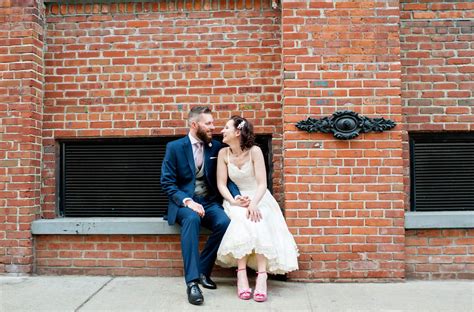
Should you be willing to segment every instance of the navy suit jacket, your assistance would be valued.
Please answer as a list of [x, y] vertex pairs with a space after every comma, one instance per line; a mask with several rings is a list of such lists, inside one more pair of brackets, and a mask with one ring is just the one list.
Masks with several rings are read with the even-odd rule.
[[[195, 190], [196, 172], [191, 142], [188, 136], [182, 138], [168, 143], [166, 149], [166, 153], [162, 165], [161, 184], [162, 188], [169, 198], [168, 213], [167, 217], [169, 225], [174, 225], [178, 209], [185, 207], [182, 201], [186, 198], [192, 198]], [[222, 205], [222, 197], [219, 192], [217, 186], [217, 178], [216, 173], [218, 152], [224, 146], [219, 141], [213, 140], [210, 145], [204, 145], [204, 170], [209, 192], [208, 196], [209, 200]], [[228, 178], [228, 185], [229, 190], [234, 197], [240, 194], [236, 185]]]

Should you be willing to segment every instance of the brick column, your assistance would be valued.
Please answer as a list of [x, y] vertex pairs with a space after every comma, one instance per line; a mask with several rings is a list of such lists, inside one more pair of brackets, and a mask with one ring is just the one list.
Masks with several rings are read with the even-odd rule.
[[[318, 280], [390, 280], [404, 278], [404, 214], [400, 80], [399, 0], [358, 2], [328, 0], [324, 1], [304, 0], [294, 1], [282, 0], [283, 65], [284, 73], [283, 102], [284, 124], [284, 181], [286, 217], [301, 250], [300, 271], [292, 274], [291, 278]], [[387, 132], [366, 134], [347, 141], [336, 140], [331, 134], [307, 133], [296, 129], [295, 123], [308, 117], [320, 118], [347, 108], [368, 117], [384, 117], [395, 121], [399, 126]]]
[[[474, 3], [467, 1], [439, 1], [401, 0], [401, 37], [402, 87], [403, 110], [406, 122], [406, 130], [411, 132], [426, 131], [474, 131], [474, 65], [473, 41], [474, 37]], [[407, 278], [424, 279], [474, 279], [474, 229], [424, 229], [406, 231], [406, 266]], [[409, 168], [409, 149], [408, 136], [404, 137], [405, 164]], [[409, 174], [407, 169], [405, 188], [406, 194], [410, 193]], [[409, 201], [405, 205], [409, 210]]]
[[0, 273], [30, 273], [33, 269], [33, 245], [30, 227], [39, 210], [40, 202], [40, 178], [42, 134], [43, 53], [44, 17], [43, 0], [1, 0], [0, 5]]

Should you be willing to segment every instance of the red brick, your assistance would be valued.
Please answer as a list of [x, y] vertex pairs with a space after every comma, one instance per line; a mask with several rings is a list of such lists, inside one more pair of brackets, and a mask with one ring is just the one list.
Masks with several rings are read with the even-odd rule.
[[[38, 60], [24, 58], [25, 51], [43, 51], [42, 45], [31, 42], [15, 43], [13, 58], [0, 54], [8, 62], [22, 62], [11, 67], [21, 79], [29, 79], [26, 98], [32, 103], [11, 103], [8, 110], [30, 111], [30, 105], [43, 105], [36, 91], [42, 89], [40, 76], [17, 72], [22, 68], [43, 73], [41, 59], [45, 61], [44, 109], [42, 115], [35, 116], [39, 126], [43, 119], [43, 139], [37, 129], [25, 130], [38, 142], [43, 141], [43, 162], [29, 163], [29, 174], [37, 175], [43, 167], [43, 180], [14, 176], [7, 181], [19, 182], [8, 192], [1, 193], [2, 198], [13, 199], [28, 212], [19, 227], [25, 233], [9, 234], [13, 242], [31, 241], [28, 223], [38, 211], [41, 193], [41, 216], [55, 217], [55, 139], [95, 136], [183, 135], [186, 125], [175, 112], [195, 103], [210, 103], [218, 111], [216, 123], [223, 123], [233, 111], [252, 117], [260, 134], [273, 134], [273, 148], [274, 190], [277, 198], [285, 198], [284, 206], [290, 227], [298, 242], [309, 241], [320, 244], [302, 249], [300, 271], [290, 275], [305, 279], [322, 279], [403, 278], [403, 203], [409, 189], [403, 182], [409, 183], [408, 172], [406, 131], [470, 130], [469, 105], [462, 104], [470, 95], [470, 84], [460, 84], [472, 70], [470, 63], [472, 55], [462, 55], [468, 48], [468, 36], [457, 33], [452, 21], [426, 21], [437, 18], [467, 18], [466, 6], [452, 3], [415, 3], [389, 4], [376, 10], [376, 18], [372, 5], [353, 2], [283, 3], [281, 23], [267, 1], [254, 13], [258, 21], [239, 15], [237, 25], [231, 24], [237, 13], [218, 11], [214, 4], [198, 1], [193, 4], [174, 3], [91, 5], [51, 5], [48, 13], [48, 27], [62, 26], [64, 30], [48, 33], [48, 52]], [[37, 239], [38, 272], [73, 274], [151, 275], [183, 274], [178, 236], [138, 238], [97, 236], [85, 237], [56, 236], [49, 238], [42, 236]], [[458, 276], [460, 266], [470, 261], [469, 257], [444, 258], [443, 252], [471, 252], [472, 237], [462, 231], [448, 232], [451, 239], [445, 240], [441, 231], [411, 231], [407, 238], [410, 255], [406, 261], [410, 275], [428, 279]], [[304, 133], [295, 129], [294, 123], [309, 116], [321, 117], [345, 108], [369, 115], [389, 116], [402, 126], [381, 134], [364, 134], [349, 142], [337, 142], [329, 135]], [[109, 26], [98, 28], [98, 23], [72, 17], [75, 11], [105, 18], [109, 12], [128, 13], [119, 31], [107, 32]], [[417, 254], [414, 249], [421, 252], [428, 250], [439, 252], [435, 261], [445, 268], [417, 272], [413, 260], [432, 266], [425, 257], [409, 258]], [[232, 21], [221, 27], [202, 27], [202, 13], [190, 12], [186, 19], [167, 15], [167, 10], [206, 10], [206, 20]], [[346, 252], [348, 246], [340, 242], [350, 242], [352, 250], [367, 252], [375, 264], [361, 261], [359, 255]], [[8, 103], [19, 95], [15, 88], [18, 84], [8, 82], [10, 90], [3, 102]], [[251, 10], [251, 1], [230, 2], [230, 8]], [[81, 268], [71, 268], [72, 263], [55, 259], [56, 253], [74, 258]], [[18, 197], [17, 188], [35, 188], [25, 201]], [[80, 38], [88, 31], [88, 43], [78, 40], [65, 42], [64, 33], [74, 34], [70, 38]], [[9, 166], [26, 166], [19, 153]], [[16, 135], [20, 128], [12, 125], [5, 128], [9, 132], [3, 136]], [[334, 253], [315, 261], [325, 246]], [[401, 8], [401, 30], [392, 22]], [[151, 9], [149, 15], [157, 19], [142, 20], [139, 15]], [[322, 79], [329, 84], [312, 85], [311, 81]], [[320, 16], [327, 17], [327, 27], [321, 27]], [[31, 32], [15, 32], [15, 36], [30, 36]], [[8, 258], [25, 251], [17, 248]], [[42, 157], [39, 149], [29, 157]], [[281, 67], [285, 69], [284, 82], [280, 77]], [[322, 228], [329, 239], [320, 239]], [[402, 106], [407, 109], [402, 119]], [[399, 52], [399, 36], [403, 44]], [[87, 259], [80, 259], [79, 250]], [[403, 135], [403, 155], [400, 150]], [[210, 50], [205, 42], [212, 42]], [[71, 14], [63, 19], [60, 14]]]

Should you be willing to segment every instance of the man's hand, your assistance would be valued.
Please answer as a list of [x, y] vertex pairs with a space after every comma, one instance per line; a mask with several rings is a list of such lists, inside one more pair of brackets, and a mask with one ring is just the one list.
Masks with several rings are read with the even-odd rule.
[[247, 196], [237, 195], [235, 198], [235, 202], [233, 203], [232, 204], [236, 206], [247, 207], [249, 206], [251, 201], [249, 197]]
[[188, 208], [196, 212], [201, 218], [204, 217], [205, 213], [205, 211], [202, 205], [193, 201], [194, 200], [187, 200], [185, 203]]

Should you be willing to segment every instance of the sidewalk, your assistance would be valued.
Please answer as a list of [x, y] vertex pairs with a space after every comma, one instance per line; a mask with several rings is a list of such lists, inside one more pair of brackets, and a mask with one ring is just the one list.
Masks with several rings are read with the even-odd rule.
[[0, 276], [0, 312], [29, 311], [158, 311], [378, 311], [448, 311], [465, 312], [474, 311], [474, 281], [409, 281], [402, 283], [299, 283], [269, 280], [269, 300], [263, 304], [252, 301], [242, 301], [237, 298], [233, 279], [225, 278], [214, 278], [218, 285], [218, 290], [203, 289], [205, 300], [204, 306], [192, 306], [187, 301], [183, 279], [175, 277], [103, 277], [81, 276], [43, 276], [21, 277]]

